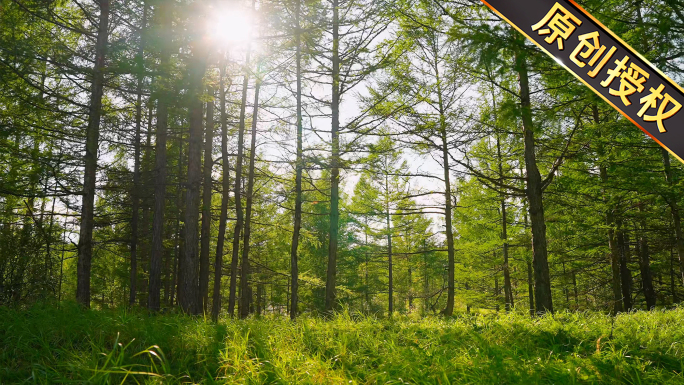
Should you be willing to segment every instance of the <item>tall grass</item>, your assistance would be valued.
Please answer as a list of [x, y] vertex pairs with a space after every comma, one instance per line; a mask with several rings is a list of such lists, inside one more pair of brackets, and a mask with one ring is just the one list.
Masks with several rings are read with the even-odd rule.
[[684, 384], [684, 308], [663, 311], [622, 314], [616, 317], [598, 313], [561, 313], [536, 319], [516, 313], [493, 316], [463, 315], [448, 319], [432, 318], [418, 320], [400, 316], [384, 320], [342, 313], [332, 319], [304, 318], [294, 322], [279, 318], [266, 318], [241, 321], [225, 319], [215, 324], [207, 320], [179, 315], [148, 315], [144, 312], [83, 310], [73, 304], [63, 304], [60, 308], [44, 304], [22, 311], [0, 308], [0, 383], [77, 384], [170, 384], [191, 383], [216, 384], [592, 384]]

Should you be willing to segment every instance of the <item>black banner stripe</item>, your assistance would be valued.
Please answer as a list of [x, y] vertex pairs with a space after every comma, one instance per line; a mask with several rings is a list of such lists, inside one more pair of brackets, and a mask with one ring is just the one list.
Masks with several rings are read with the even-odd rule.
[[684, 90], [631, 47], [587, 12], [573, 0], [480, 0], [529, 39], [622, 114], [680, 161], [684, 163]]

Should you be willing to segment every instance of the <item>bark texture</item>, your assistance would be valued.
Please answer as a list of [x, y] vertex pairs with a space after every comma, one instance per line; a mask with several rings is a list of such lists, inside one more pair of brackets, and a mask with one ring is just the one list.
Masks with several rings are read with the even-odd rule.
[[221, 305], [221, 284], [223, 268], [223, 259], [227, 217], [227, 213], [230, 188], [230, 166], [228, 158], [228, 125], [227, 121], [225, 84], [224, 83], [226, 66], [224, 60], [220, 66], [220, 96], [221, 130], [221, 149], [222, 171], [222, 193], [220, 215], [214, 269], [214, 280], [211, 319], [217, 322], [220, 311]]
[[185, 251], [181, 260], [179, 276], [180, 286], [179, 304], [183, 311], [190, 314], [197, 314], [202, 310], [198, 300], [198, 248], [200, 188], [202, 172], [201, 167], [203, 104], [201, 99], [202, 89], [202, 80], [205, 69], [205, 49], [197, 42], [190, 65], [189, 116], [190, 128], [188, 142], [187, 184], [185, 213]]
[[214, 104], [213, 99], [214, 91], [212, 87], [208, 87], [207, 91], [211, 100], [206, 105], [206, 117], [203, 177], [202, 220], [201, 225], [201, 242], [200, 255], [199, 278], [199, 299], [202, 312], [207, 313], [209, 304], [208, 304], [210, 265], [209, 260], [211, 233], [211, 203], [213, 187], [212, 178], [213, 160], [212, 156], [214, 133]]
[[302, 183], [303, 155], [302, 100], [301, 96], [302, 90], [301, 55], [301, 41], [300, 16], [301, 0], [297, 0], [295, 12], [295, 17], [296, 71], [296, 112], [297, 142], [295, 170], [296, 174], [295, 179], [295, 196], [294, 223], [290, 254], [291, 291], [290, 304], [290, 319], [296, 319], [298, 311], [298, 251], [302, 214]]
[[97, 160], [99, 144], [99, 135], [104, 83], [104, 72], [108, 41], [108, 31], [110, 11], [110, 0], [99, 0], [100, 11], [96, 47], [96, 54], [91, 87], [90, 105], [86, 133], [85, 163], [81, 220], [78, 247], [77, 278], [76, 301], [85, 307], [90, 307], [90, 290], [93, 248], [94, 210], [94, 204], [96, 189]]
[[230, 317], [234, 316], [236, 300], [237, 274], [239, 258], [240, 242], [240, 236], [242, 232], [243, 222], [242, 193], [241, 195], [242, 181], [242, 172], [244, 152], [244, 143], [245, 121], [247, 97], [249, 82], [249, 62], [250, 52], [248, 48], [246, 56], [246, 62], [245, 71], [243, 79], [241, 106], [239, 121], [237, 151], [237, 156], [235, 170], [235, 178], [234, 195], [236, 215], [232, 247], [231, 272], [229, 298], [229, 306], [228, 310]]
[[130, 244], [131, 254], [130, 258], [129, 299], [129, 307], [135, 304], [137, 285], [137, 261], [138, 229], [140, 198], [139, 198], [141, 186], [140, 179], [141, 136], [142, 116], [142, 88], [144, 76], [144, 61], [145, 33], [148, 9], [147, 4], [144, 7], [138, 51], [136, 59], [138, 69], [136, 91], [136, 102], [134, 156], [133, 189], [131, 193], [132, 207], [131, 230], [131, 239]]
[[534, 130], [531, 107], [527, 60], [523, 49], [519, 47], [515, 53], [516, 67], [519, 77], [519, 81], [524, 140], [524, 156], [527, 178], [526, 193], [532, 233], [532, 243], [535, 289], [535, 305], [537, 314], [542, 314], [548, 312], [553, 312], [553, 306], [548, 260], [547, 241], [542, 192], [542, 179], [536, 161]]
[[[157, 119], [155, 165], [154, 190], [154, 210], [152, 242], [152, 253], [150, 257], [148, 308], [153, 311], [159, 310], [160, 306], [161, 272], [161, 264], [163, 252], [164, 214], [166, 202], [167, 154], [168, 110], [171, 97], [168, 83], [165, 78], [160, 79], [161, 90], [157, 108]], [[171, 3], [166, 1], [161, 3], [159, 9], [162, 27], [163, 35], [170, 33], [171, 25]], [[164, 39], [161, 58], [161, 68], [164, 74], [169, 70], [171, 52], [169, 42]]]
[[326, 279], [325, 308], [326, 313], [331, 313], [336, 306], [336, 283], [339, 228], [339, 203], [340, 159], [339, 136], [340, 78], [339, 37], [339, 0], [333, 0], [332, 49], [332, 98], [331, 107], [332, 113], [331, 136], [331, 176], [330, 211], [329, 217], [330, 221], [328, 256]]
[[251, 130], [250, 159], [246, 199], [245, 222], [241, 268], [241, 279], [240, 318], [246, 318], [251, 311], [252, 292], [250, 284], [250, 263], [249, 259], [251, 228], [251, 221], [253, 206], [254, 191], [255, 171], [256, 147], [257, 130], [259, 103], [260, 79], [257, 77], [255, 88]]

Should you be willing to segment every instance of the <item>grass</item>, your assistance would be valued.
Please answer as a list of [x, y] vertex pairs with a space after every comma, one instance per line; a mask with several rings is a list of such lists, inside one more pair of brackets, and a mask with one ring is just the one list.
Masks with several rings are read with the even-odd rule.
[[45, 384], [178, 384], [182, 383], [227, 384], [684, 384], [684, 308], [663, 311], [622, 314], [615, 318], [599, 313], [561, 313], [532, 320], [523, 314], [501, 314], [497, 316], [458, 316], [450, 319], [430, 318], [420, 320], [399, 316], [387, 321], [342, 313], [330, 320], [303, 318], [294, 323], [282, 318], [267, 318], [238, 321], [225, 319], [216, 324], [204, 319], [171, 314], [150, 316], [142, 312], [82, 310], [72, 303], [60, 306], [38, 305], [26, 310], [0, 309], [0, 384], [30, 383]]

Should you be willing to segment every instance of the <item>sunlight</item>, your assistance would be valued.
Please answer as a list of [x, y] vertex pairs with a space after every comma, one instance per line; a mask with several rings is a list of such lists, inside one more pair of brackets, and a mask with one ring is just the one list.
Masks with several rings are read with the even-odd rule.
[[243, 9], [231, 8], [225, 8], [221, 9], [214, 9], [212, 14], [209, 19], [208, 32], [209, 37], [218, 44], [224, 45], [240, 43], [248, 41], [251, 35], [252, 23], [253, 25], [251, 14]]

